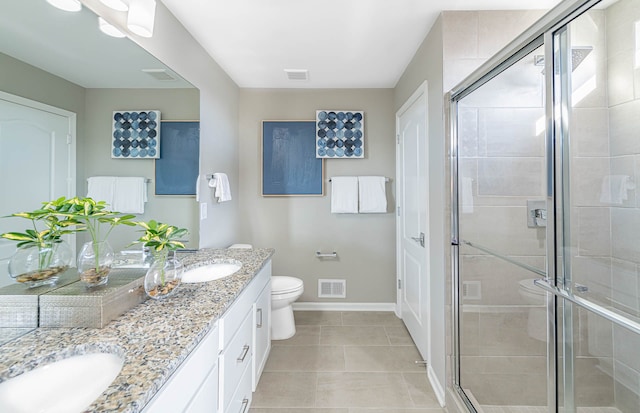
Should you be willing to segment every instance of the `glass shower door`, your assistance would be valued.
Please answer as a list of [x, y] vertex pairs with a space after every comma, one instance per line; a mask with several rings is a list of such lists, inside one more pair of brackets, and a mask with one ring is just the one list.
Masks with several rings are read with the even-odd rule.
[[524, 407], [536, 406], [547, 413], [547, 334], [546, 293], [534, 284], [534, 279], [545, 278], [546, 228], [545, 98], [544, 49], [540, 47], [523, 55], [506, 70], [457, 102], [459, 273], [458, 317], [459, 323], [459, 385], [470, 402], [487, 413], [516, 413]]
[[636, 188], [640, 175], [640, 40], [640, 0], [621, 0], [608, 3], [581, 15], [555, 34], [554, 41], [558, 50], [556, 61], [561, 82], [566, 85], [556, 99], [556, 106], [562, 107], [561, 132], [563, 158], [562, 179], [563, 251], [564, 259], [558, 272], [557, 287], [569, 297], [560, 301], [564, 317], [560, 322], [563, 334], [559, 335], [558, 347], [563, 349], [564, 356], [559, 361], [561, 405], [567, 413], [640, 413], [640, 271], [640, 188]]

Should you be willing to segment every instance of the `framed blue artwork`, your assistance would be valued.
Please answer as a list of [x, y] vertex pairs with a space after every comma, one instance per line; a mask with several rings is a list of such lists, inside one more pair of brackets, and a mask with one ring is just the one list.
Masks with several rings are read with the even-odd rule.
[[315, 121], [263, 121], [262, 126], [262, 196], [324, 196], [324, 167], [323, 160], [315, 157], [316, 139]]
[[155, 195], [196, 195], [196, 182], [199, 172], [199, 142], [200, 132], [199, 121], [162, 121], [160, 127], [163, 138], [163, 147], [161, 156], [155, 160]]
[[345, 159], [364, 158], [364, 111], [318, 110], [316, 113], [316, 158], [322, 158]]
[[140, 110], [138, 111], [114, 111], [112, 119], [113, 130], [112, 134], [111, 157], [121, 159], [157, 159], [160, 155], [160, 111], [156, 110]]

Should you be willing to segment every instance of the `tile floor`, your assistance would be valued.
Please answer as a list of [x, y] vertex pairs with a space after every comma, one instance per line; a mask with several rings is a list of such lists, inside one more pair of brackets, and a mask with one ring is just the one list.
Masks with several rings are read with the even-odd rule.
[[401, 320], [390, 312], [330, 312], [300, 311], [295, 313], [297, 334], [289, 340], [273, 341], [271, 352], [252, 402], [250, 413], [443, 413], [428, 382], [424, 367], [414, 364], [420, 356]]

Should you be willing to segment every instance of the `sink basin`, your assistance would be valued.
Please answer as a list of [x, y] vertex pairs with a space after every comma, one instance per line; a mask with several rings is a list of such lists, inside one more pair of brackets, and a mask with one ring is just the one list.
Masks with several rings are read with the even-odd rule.
[[0, 410], [15, 413], [66, 413], [83, 412], [104, 392], [120, 372], [124, 363], [124, 359], [117, 355], [106, 353], [92, 353], [74, 356], [42, 366], [0, 383]]
[[237, 261], [228, 261], [226, 262], [216, 262], [185, 271], [182, 278], [182, 282], [187, 283], [191, 283], [206, 282], [220, 279], [231, 275], [238, 271], [243, 265]]

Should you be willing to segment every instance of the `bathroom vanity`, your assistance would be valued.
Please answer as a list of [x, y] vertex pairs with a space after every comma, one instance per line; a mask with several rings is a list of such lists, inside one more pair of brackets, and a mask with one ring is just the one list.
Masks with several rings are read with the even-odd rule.
[[247, 412], [256, 386], [270, 350], [270, 305], [271, 249], [233, 250], [204, 249], [184, 257], [182, 261], [187, 269], [220, 259], [233, 259], [242, 263], [241, 270], [229, 276], [212, 282], [182, 284], [176, 295], [160, 301], [147, 300], [101, 329], [77, 328], [38, 329], [24, 336], [0, 346], [0, 383], [42, 365], [76, 355], [98, 352], [116, 354], [124, 359], [122, 370], [101, 395], [86, 410], [93, 412], [143, 412], [147, 413], [178, 412]]

